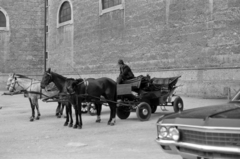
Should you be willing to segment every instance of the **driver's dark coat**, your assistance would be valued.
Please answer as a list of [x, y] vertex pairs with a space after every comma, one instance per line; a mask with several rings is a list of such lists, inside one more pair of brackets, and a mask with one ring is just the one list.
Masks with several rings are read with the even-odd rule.
[[120, 67], [120, 75], [118, 76], [122, 77], [123, 80], [126, 80], [134, 78], [134, 74], [133, 73], [128, 65], [124, 64], [124, 65]]

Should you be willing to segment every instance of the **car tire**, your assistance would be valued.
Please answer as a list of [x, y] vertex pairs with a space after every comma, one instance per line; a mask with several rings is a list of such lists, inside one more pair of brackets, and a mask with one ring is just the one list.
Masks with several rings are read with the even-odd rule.
[[152, 112], [151, 108], [148, 103], [144, 102], [142, 102], [137, 106], [136, 113], [136, 114], [139, 120], [142, 121], [148, 121], [150, 119]]
[[173, 108], [175, 113], [180, 112], [178, 111], [183, 111], [184, 106], [183, 101], [181, 97], [177, 97], [177, 99], [176, 97], [173, 103]]

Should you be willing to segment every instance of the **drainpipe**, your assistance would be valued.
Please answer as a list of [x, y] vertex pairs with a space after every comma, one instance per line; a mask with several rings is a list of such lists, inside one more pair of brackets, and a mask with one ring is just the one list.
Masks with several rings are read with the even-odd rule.
[[46, 70], [46, 63], [47, 57], [46, 48], [47, 46], [46, 47], [47, 43], [46, 45], [47, 41], [47, 34], [46, 36], [47, 30], [47, 0], [44, 0], [44, 73]]

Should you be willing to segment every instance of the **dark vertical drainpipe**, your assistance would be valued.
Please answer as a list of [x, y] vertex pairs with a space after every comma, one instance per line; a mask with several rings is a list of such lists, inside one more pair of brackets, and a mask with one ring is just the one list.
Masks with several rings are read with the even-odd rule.
[[47, 37], [46, 38], [47, 34], [46, 36], [47, 30], [47, 2], [46, 1], [48, 0], [44, 0], [44, 73], [46, 70], [46, 59], [47, 61], [46, 57], [47, 59], [46, 54], [46, 46], [47, 44], [46, 45], [47, 41], [46, 43]]

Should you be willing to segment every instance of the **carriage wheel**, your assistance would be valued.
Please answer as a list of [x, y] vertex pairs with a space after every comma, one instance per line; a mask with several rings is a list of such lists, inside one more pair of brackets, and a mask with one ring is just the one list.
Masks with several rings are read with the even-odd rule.
[[178, 97], [174, 100], [173, 105], [174, 112], [176, 112], [176, 113], [180, 111], [183, 111], [184, 106], [183, 101], [181, 98], [182, 97]]
[[155, 113], [157, 109], [158, 103], [158, 99], [157, 102], [155, 100], [150, 102], [148, 99], [144, 99], [140, 102], [144, 102], [150, 105], [152, 112], [153, 113]]
[[141, 102], [137, 107], [136, 113], [139, 120], [141, 121], [145, 121], [149, 120], [149, 119], [151, 116], [152, 111], [150, 106], [148, 106], [150, 105], [144, 102]]
[[118, 108], [117, 106], [117, 116], [121, 119], [127, 119], [129, 116], [131, 112], [130, 111], [127, 107], [123, 106], [119, 106]]
[[87, 113], [88, 111], [88, 106], [86, 104], [82, 104], [82, 107], [81, 112], [83, 113]]
[[97, 113], [97, 111], [94, 103], [90, 103], [88, 106], [88, 113], [92, 116], [96, 115]]

